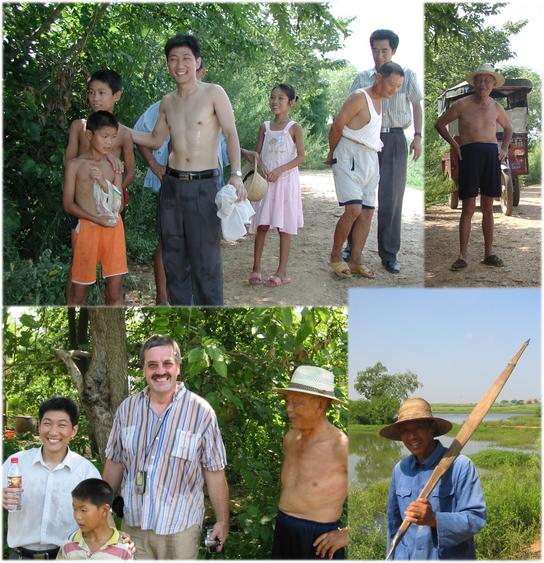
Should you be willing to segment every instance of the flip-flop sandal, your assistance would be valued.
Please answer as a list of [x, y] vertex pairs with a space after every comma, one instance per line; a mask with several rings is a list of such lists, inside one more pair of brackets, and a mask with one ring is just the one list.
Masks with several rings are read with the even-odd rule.
[[336, 276], [340, 279], [346, 279], [352, 277], [351, 271], [349, 265], [344, 261], [340, 261], [336, 262], [330, 262], [329, 265]]
[[354, 275], [370, 279], [375, 279], [375, 273], [365, 267], [361, 264], [359, 264], [351, 267], [350, 268], [351, 273]]
[[464, 259], [460, 258], [459, 258], [451, 265], [450, 270], [453, 271], [458, 271], [463, 269], [467, 267], [467, 263]]
[[248, 281], [249, 285], [254, 285], [252, 286], [264, 284], [263, 283], [261, 273], [257, 272], [252, 272], [249, 277]]
[[268, 287], [278, 287], [278, 286], [287, 284], [291, 282], [291, 278], [286, 277], [282, 278], [276, 275], [272, 275], [263, 283]]
[[497, 255], [493, 254], [484, 258], [481, 262], [482, 264], [497, 267], [502, 267], [504, 264], [502, 260]]

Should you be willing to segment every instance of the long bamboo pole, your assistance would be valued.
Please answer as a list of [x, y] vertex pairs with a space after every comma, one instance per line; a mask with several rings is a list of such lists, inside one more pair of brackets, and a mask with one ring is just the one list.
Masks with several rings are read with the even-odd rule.
[[[476, 405], [462, 426], [452, 443], [435, 468], [418, 496], [419, 499], [427, 499], [430, 494], [440, 479], [450, 467], [463, 448], [480, 424], [498, 396], [515, 367], [519, 359], [528, 345], [530, 340], [528, 338], [523, 344], [482, 398]], [[386, 560], [391, 558], [398, 544], [408, 529], [411, 523], [405, 520], [403, 520], [391, 543], [390, 549], [387, 555]]]

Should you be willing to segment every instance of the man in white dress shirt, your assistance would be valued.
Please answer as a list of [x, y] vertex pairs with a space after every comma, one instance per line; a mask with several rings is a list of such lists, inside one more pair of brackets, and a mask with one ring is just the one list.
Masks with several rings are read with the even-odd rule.
[[69, 534], [76, 531], [77, 525], [73, 517], [71, 491], [82, 481], [88, 478], [100, 478], [100, 473], [92, 463], [80, 455], [70, 450], [69, 443], [77, 433], [79, 412], [76, 404], [72, 399], [64, 397], [54, 397], [45, 401], [39, 408], [39, 435], [42, 446], [19, 452], [8, 458], [3, 465], [3, 492], [2, 497], [4, 510], [12, 510], [17, 500], [16, 494], [7, 487], [7, 473], [12, 457], [17, 457], [23, 484], [21, 510], [9, 511], [8, 520], [7, 542], [10, 549], [10, 559], [55, 559], [60, 546], [64, 543]]

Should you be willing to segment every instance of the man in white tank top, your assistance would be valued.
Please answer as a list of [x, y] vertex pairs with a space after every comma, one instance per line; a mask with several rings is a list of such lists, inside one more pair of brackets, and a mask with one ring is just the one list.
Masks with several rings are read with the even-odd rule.
[[[377, 72], [372, 86], [367, 89], [359, 89], [349, 95], [332, 124], [329, 134], [329, 153], [324, 163], [332, 165], [337, 196], [339, 205], [344, 206], [344, 213], [337, 222], [330, 259], [330, 267], [339, 278], [349, 278], [355, 275], [374, 279], [374, 273], [362, 265], [362, 252], [370, 229], [376, 198], [376, 193], [379, 180], [379, 163], [377, 154], [383, 145], [380, 138], [381, 120], [381, 99], [393, 96], [403, 84], [404, 71], [398, 64], [390, 62], [381, 66]], [[342, 249], [352, 229], [352, 243], [349, 264], [342, 259]]]

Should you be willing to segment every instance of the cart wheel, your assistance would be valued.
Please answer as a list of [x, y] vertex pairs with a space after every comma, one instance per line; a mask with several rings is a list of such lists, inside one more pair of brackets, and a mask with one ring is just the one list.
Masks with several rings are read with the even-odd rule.
[[513, 185], [513, 204], [514, 206], [518, 206], [520, 201], [520, 187], [519, 176], [516, 175], [512, 177]]
[[450, 191], [448, 197], [449, 205], [451, 209], [457, 209], [458, 207], [458, 200], [459, 202], [458, 194], [458, 190], [454, 190], [456, 191]]
[[502, 211], [504, 215], [509, 216], [512, 214], [513, 206], [513, 185], [512, 178], [510, 170], [506, 169], [501, 172], [501, 195], [500, 202]]

